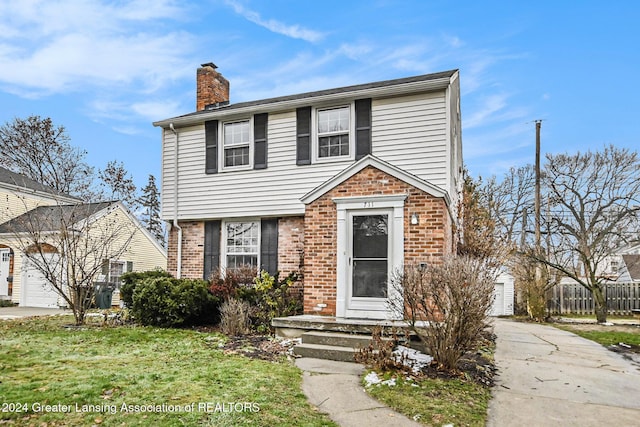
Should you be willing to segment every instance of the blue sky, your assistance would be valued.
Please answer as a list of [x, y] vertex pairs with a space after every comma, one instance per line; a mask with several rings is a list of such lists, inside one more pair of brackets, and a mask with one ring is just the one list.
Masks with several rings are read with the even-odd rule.
[[640, 47], [640, 1], [538, 1], [534, 2], [492, 1], [297, 1], [219, 0], [187, 1], [153, 0], [126, 1], [78, 0], [60, 1], [0, 0], [0, 123], [31, 115], [51, 117], [56, 124], [65, 126], [73, 144], [88, 150], [88, 162], [101, 169], [112, 159], [122, 160], [140, 187], [145, 184], [149, 174], [160, 175], [160, 129], [152, 127], [151, 122], [195, 111], [195, 72], [200, 63], [214, 62], [231, 84], [231, 103], [455, 69], [461, 70], [464, 161], [474, 175], [500, 175], [510, 167], [533, 162], [535, 139], [535, 120], [542, 120], [542, 152], [567, 152], [601, 148], [606, 144], [636, 149], [640, 140]]

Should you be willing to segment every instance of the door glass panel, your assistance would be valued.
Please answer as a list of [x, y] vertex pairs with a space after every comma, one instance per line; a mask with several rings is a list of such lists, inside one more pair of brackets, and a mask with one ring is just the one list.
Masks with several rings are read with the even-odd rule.
[[387, 298], [388, 252], [388, 215], [369, 215], [367, 216], [352, 216], [353, 235], [352, 293], [353, 297]]

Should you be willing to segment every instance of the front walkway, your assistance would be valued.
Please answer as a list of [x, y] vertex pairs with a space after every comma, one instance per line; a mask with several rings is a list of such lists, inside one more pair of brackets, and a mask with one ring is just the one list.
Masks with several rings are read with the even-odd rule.
[[375, 399], [369, 396], [362, 386], [360, 377], [365, 368], [360, 364], [308, 358], [298, 358], [295, 365], [303, 371], [303, 381], [302, 388], [310, 403], [320, 411], [328, 414], [330, 418], [342, 427], [419, 427], [420, 424], [391, 409]]
[[495, 319], [495, 332], [497, 336], [495, 359], [499, 375], [497, 379], [489, 409], [488, 427], [527, 426], [635, 426], [640, 425], [640, 367], [596, 343], [550, 326], [499, 319]]

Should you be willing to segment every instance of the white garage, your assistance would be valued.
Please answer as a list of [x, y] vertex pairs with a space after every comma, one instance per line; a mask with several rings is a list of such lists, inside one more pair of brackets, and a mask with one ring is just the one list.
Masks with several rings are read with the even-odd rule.
[[495, 283], [493, 292], [494, 298], [492, 308], [490, 314], [491, 316], [514, 315], [514, 277], [507, 273], [502, 272], [498, 277]]
[[[59, 296], [50, 283], [46, 280], [41, 272], [25, 257], [23, 259], [21, 293], [21, 306], [29, 307], [52, 308], [59, 308]], [[54, 253], [44, 254], [50, 263], [57, 263], [59, 255]]]

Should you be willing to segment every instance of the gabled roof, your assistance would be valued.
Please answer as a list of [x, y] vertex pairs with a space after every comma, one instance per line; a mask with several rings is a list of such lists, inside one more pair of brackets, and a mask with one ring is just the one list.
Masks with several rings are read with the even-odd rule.
[[65, 198], [79, 200], [75, 197], [60, 193], [54, 189], [38, 182], [24, 175], [13, 172], [10, 170], [0, 166], [0, 184], [4, 184], [15, 189], [25, 189], [54, 196], [64, 197]]
[[419, 91], [438, 90], [446, 88], [459, 71], [457, 70], [439, 72], [404, 78], [388, 80], [323, 90], [265, 99], [218, 106], [176, 117], [154, 122], [154, 126], [168, 127], [170, 123], [185, 125], [202, 122], [211, 118], [234, 114], [238, 114], [259, 109], [266, 112], [272, 109], [293, 108], [314, 102], [318, 102], [345, 97], [356, 99], [360, 97], [369, 97], [374, 94], [387, 95], [399, 94]]
[[622, 255], [622, 257], [626, 267], [631, 280], [636, 281], [640, 281], [640, 255], [634, 254], [628, 255]]
[[120, 202], [114, 201], [104, 202], [82, 204], [68, 205], [40, 206], [29, 211], [0, 225], [0, 234], [5, 233], [18, 233], [29, 232], [34, 226], [38, 227], [39, 231], [59, 231], [63, 225], [76, 224], [87, 219], [101, 211]]
[[302, 203], [307, 204], [314, 201], [329, 191], [367, 167], [371, 166], [435, 197], [444, 198], [447, 205], [450, 205], [450, 199], [447, 193], [438, 187], [414, 175], [380, 159], [372, 155], [367, 155], [358, 161], [352, 164], [348, 167], [306, 194], [300, 199]]

